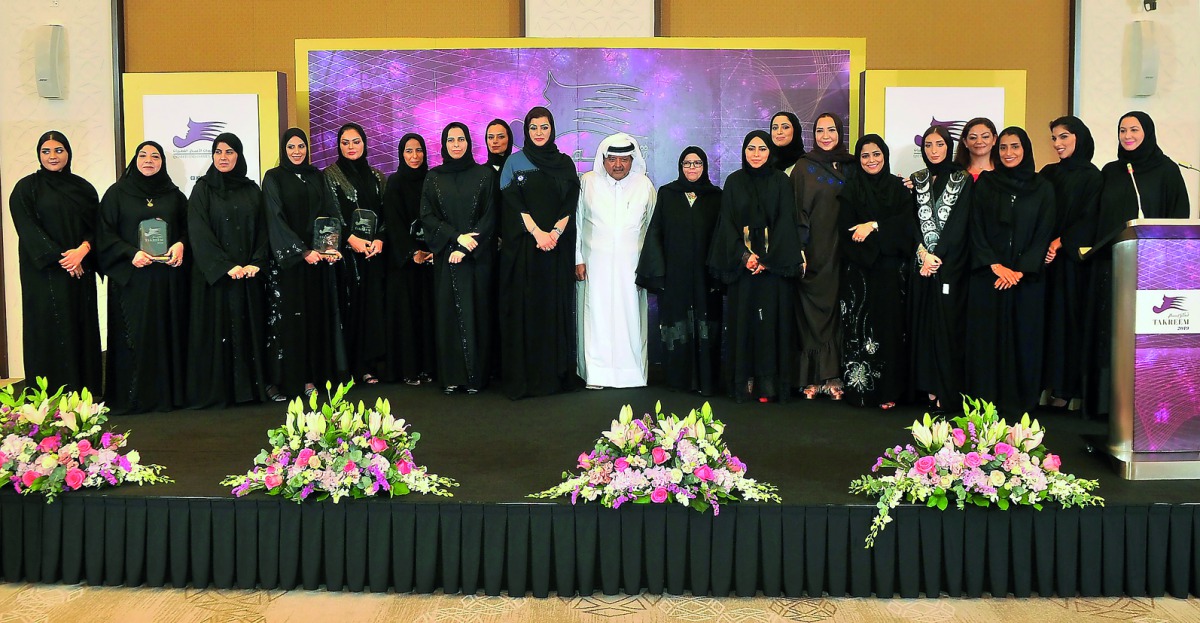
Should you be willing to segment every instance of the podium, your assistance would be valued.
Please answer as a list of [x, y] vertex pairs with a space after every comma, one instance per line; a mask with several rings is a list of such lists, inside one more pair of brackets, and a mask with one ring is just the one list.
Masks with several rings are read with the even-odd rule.
[[1120, 475], [1129, 480], [1200, 479], [1200, 220], [1140, 219], [1127, 222], [1129, 226], [1112, 241], [1113, 324], [1112, 329], [1112, 392], [1108, 453], [1116, 460]]

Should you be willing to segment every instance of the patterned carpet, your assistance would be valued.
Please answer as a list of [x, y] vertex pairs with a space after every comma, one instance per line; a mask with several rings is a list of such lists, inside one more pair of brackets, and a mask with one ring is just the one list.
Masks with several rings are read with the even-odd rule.
[[0, 623], [16, 622], [125, 623], [143, 622], [247, 623], [306, 622], [327, 620], [352, 622], [481, 623], [520, 622], [544, 623], [626, 621], [640, 623], [711, 622], [732, 623], [846, 622], [940, 622], [1049, 621], [1065, 623], [1088, 621], [1125, 621], [1144, 623], [1200, 621], [1200, 600], [1108, 598], [1086, 599], [924, 599], [918, 600], [757, 598], [753, 599], [721, 599], [680, 596], [601, 596], [539, 599], [450, 595], [335, 594], [316, 592], [190, 590], [5, 584], [0, 585]]

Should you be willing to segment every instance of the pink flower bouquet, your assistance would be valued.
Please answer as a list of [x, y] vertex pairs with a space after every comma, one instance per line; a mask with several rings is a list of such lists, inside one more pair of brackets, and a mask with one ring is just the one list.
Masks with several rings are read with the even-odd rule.
[[889, 512], [903, 500], [945, 510], [952, 499], [960, 510], [969, 504], [986, 507], [993, 504], [1006, 511], [1012, 504], [1032, 506], [1040, 510], [1043, 502], [1056, 502], [1066, 507], [1104, 504], [1104, 498], [1091, 494], [1098, 486], [1098, 481], [1081, 479], [1061, 471], [1061, 460], [1045, 448], [1042, 441], [1045, 432], [1037, 421], [1024, 414], [1019, 423], [1010, 425], [1000, 418], [993, 404], [980, 400], [964, 397], [964, 415], [948, 421], [925, 414], [923, 421], [914, 421], [912, 427], [913, 443], [886, 449], [870, 471], [886, 475], [866, 475], [850, 483], [850, 491], [877, 497], [879, 510], [866, 541], [868, 547], [891, 519]]
[[253, 468], [245, 474], [228, 476], [221, 484], [233, 487], [232, 493], [239, 497], [258, 490], [300, 502], [314, 495], [317, 500], [331, 497], [335, 504], [344, 497], [360, 498], [384, 495], [397, 496], [415, 492], [452, 497], [449, 488], [459, 485], [454, 480], [429, 473], [425, 467], [416, 465], [412, 452], [421, 435], [410, 431], [407, 423], [390, 415], [389, 401], [380, 398], [370, 410], [360, 401], [356, 406], [343, 398], [353, 383], [338, 386], [328, 403], [318, 408], [316, 392], [310, 397], [310, 410], [306, 410], [299, 397], [289, 405], [285, 425], [267, 432], [271, 448], [262, 450], [255, 458]]
[[746, 465], [729, 451], [722, 437], [724, 425], [713, 417], [711, 407], [706, 402], [700, 410], [692, 410], [686, 418], [662, 414], [660, 403], [653, 414], [634, 420], [631, 406], [624, 407], [590, 452], [579, 454], [578, 461], [579, 474], [563, 473], [563, 482], [551, 488], [528, 496], [534, 498], [551, 498], [569, 496], [572, 503], [598, 501], [608, 508], [616, 508], [627, 502], [655, 504], [676, 503], [702, 511], [711, 506], [715, 514], [719, 513], [721, 504], [742, 500], [780, 503], [776, 486], [746, 478]]
[[19, 494], [43, 494], [50, 503], [61, 492], [120, 485], [125, 483], [148, 484], [171, 482], [162, 472], [163, 466], [143, 464], [137, 450], [123, 451], [130, 435], [105, 430], [108, 410], [103, 403], [97, 403], [86, 388], [79, 392], [64, 393], [62, 388], [52, 395], [47, 392], [47, 379], [38, 376], [35, 386], [17, 394], [10, 385], [0, 390], [0, 487], [10, 483]]

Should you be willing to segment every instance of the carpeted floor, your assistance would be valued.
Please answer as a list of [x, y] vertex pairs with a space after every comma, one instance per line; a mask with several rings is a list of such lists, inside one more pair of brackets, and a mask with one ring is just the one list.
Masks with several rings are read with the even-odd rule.
[[[662, 401], [663, 409], [683, 415], [704, 399], [655, 387], [626, 390], [598, 390], [511, 402], [495, 389], [474, 396], [443, 396], [438, 388], [383, 384], [355, 387], [350, 397], [372, 402], [380, 395], [389, 399], [395, 415], [403, 417], [422, 435], [415, 458], [435, 472], [459, 480], [454, 501], [470, 503], [530, 502], [526, 494], [552, 486], [562, 471], [574, 469], [578, 453], [588, 450], [624, 404], [632, 404], [637, 414], [653, 410], [656, 399]], [[725, 422], [729, 447], [747, 463], [752, 477], [778, 485], [785, 504], [874, 504], [871, 500], [847, 494], [847, 483], [869, 470], [880, 450], [912, 439], [904, 429], [924, 410], [905, 406], [886, 412], [822, 400], [794, 400], [785, 404], [737, 404], [726, 397], [711, 399], [716, 416]], [[264, 431], [282, 423], [286, 409], [283, 402], [210, 411], [182, 411], [112, 418], [113, 426], [133, 431], [130, 446], [139, 449], [145, 461], [163, 464], [176, 483], [149, 488], [129, 487], [105, 491], [102, 495], [226, 497], [228, 490], [218, 484], [224, 476], [248, 469], [255, 454], [268, 443]], [[1200, 503], [1200, 489], [1189, 481], [1126, 481], [1117, 476], [1103, 455], [1089, 452], [1085, 437], [1106, 435], [1107, 423], [1086, 421], [1074, 413], [1035, 413], [1048, 430], [1046, 445], [1063, 458], [1063, 469], [1085, 478], [1101, 478], [1100, 492], [1111, 504]], [[442, 501], [410, 495], [405, 501], [416, 503]]]
[[471, 623], [529, 622], [544, 623], [624, 621], [638, 623], [713, 622], [725, 623], [850, 622], [992, 623], [1052, 620], [1056, 623], [1079, 623], [1096, 621], [1163, 622], [1200, 621], [1200, 600], [1108, 598], [1082, 599], [875, 599], [699, 598], [687, 596], [603, 596], [539, 599], [451, 595], [337, 594], [314, 592], [189, 590], [31, 585], [0, 585], [0, 622], [128, 623], [147, 622], [277, 623], [333, 620], [361, 622]]

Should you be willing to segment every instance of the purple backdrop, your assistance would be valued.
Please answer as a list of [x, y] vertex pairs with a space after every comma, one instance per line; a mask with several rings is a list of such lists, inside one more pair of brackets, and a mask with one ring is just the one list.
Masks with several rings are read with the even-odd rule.
[[[718, 184], [740, 164], [740, 142], [748, 130], [767, 127], [771, 113], [791, 109], [807, 127], [820, 111], [833, 111], [849, 119], [849, 50], [508, 48], [498, 49], [384, 50], [334, 50], [309, 52], [310, 111], [313, 163], [322, 168], [334, 160], [336, 131], [344, 122], [359, 122], [367, 132], [370, 163], [390, 175], [398, 165], [397, 142], [404, 133], [414, 130], [426, 138], [431, 167], [440, 163], [440, 130], [451, 121], [462, 121], [471, 129], [476, 160], [482, 162], [487, 154], [483, 138], [486, 123], [496, 117], [508, 120], [520, 142], [522, 118], [530, 108], [543, 104], [555, 114], [559, 148], [574, 157], [581, 172], [591, 169], [596, 147], [606, 135], [623, 130], [637, 136], [646, 153], [651, 178], [657, 186], [675, 179], [678, 154], [689, 144], [700, 145], [710, 156], [710, 177]], [[805, 144], [811, 146], [811, 127], [803, 128]]]

